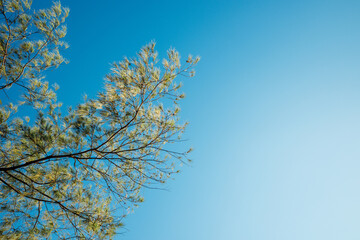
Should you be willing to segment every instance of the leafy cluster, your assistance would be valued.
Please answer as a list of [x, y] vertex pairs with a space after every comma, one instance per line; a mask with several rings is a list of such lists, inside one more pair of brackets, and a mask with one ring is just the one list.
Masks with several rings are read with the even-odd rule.
[[38, 77], [39, 72], [43, 71], [51, 67], [57, 66], [64, 61], [63, 57], [59, 54], [59, 47], [67, 45], [60, 39], [66, 36], [66, 28], [64, 24], [66, 18], [70, 10], [61, 7], [60, 3], [53, 4], [52, 8], [35, 12], [30, 12], [31, 1], [27, 0], [14, 0], [10, 1], [4, 0], [0, 0], [0, 12], [2, 19], [0, 26], [0, 49], [1, 53], [0, 60], [0, 89], [4, 89], [10, 87], [15, 84], [23, 87], [27, 87], [20, 81], [23, 79], [30, 79]]
[[[64, 22], [69, 10], [56, 3], [49, 9], [30, 12], [30, 2], [26, 0], [0, 0], [0, 12], [2, 16], [2, 22], [0, 26], [0, 88], [6, 96], [13, 86], [17, 86], [23, 91], [17, 100], [6, 99], [0, 108], [0, 233], [1, 239], [42, 239], [46, 238], [65, 239], [75, 238], [84, 239], [98, 239], [111, 238], [122, 224], [121, 220], [129, 209], [143, 200], [139, 190], [144, 187], [150, 187], [155, 183], [162, 183], [177, 171], [175, 162], [187, 160], [188, 151], [178, 152], [168, 149], [169, 144], [179, 141], [186, 124], [179, 124], [178, 114], [179, 112], [178, 101], [185, 96], [178, 91], [181, 86], [173, 80], [179, 76], [193, 76], [192, 68], [200, 59], [189, 57], [183, 67], [180, 63], [179, 54], [174, 50], [169, 50], [167, 58], [159, 65], [154, 43], [145, 46], [134, 59], [125, 59], [121, 62], [113, 64], [111, 73], [107, 75], [104, 88], [95, 99], [85, 99], [83, 103], [65, 111], [57, 100], [56, 93], [56, 86], [50, 87], [40, 74], [46, 69], [56, 67], [64, 61], [58, 49], [67, 45], [60, 40], [66, 33]], [[31, 109], [33, 114], [24, 117], [23, 108]]]

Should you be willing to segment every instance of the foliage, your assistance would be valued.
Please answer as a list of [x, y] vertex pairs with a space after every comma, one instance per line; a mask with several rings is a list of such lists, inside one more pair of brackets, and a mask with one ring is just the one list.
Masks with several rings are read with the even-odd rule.
[[[174, 79], [179, 76], [193, 76], [192, 69], [199, 59], [188, 58], [185, 65], [181, 67], [179, 54], [174, 50], [169, 50], [167, 58], [159, 65], [154, 43], [144, 46], [135, 59], [126, 59], [112, 66], [111, 73], [106, 76], [105, 86], [95, 99], [85, 99], [83, 103], [65, 111], [57, 100], [56, 93], [57, 86], [50, 87], [41, 74], [47, 69], [58, 66], [65, 61], [58, 49], [67, 45], [60, 40], [67, 34], [64, 23], [69, 11], [56, 2], [50, 9], [33, 11], [29, 0], [0, 0], [0, 11], [2, 18], [0, 28], [0, 88], [5, 96], [16, 87], [15, 97], [5, 98], [0, 106], [0, 234], [3, 239], [42, 239], [46, 238], [65, 239], [75, 238], [84, 239], [96, 239], [111, 238], [122, 224], [121, 221], [127, 211], [143, 200], [140, 194], [140, 189], [155, 183], [162, 183], [176, 172], [176, 162], [187, 160], [187, 152], [176, 152], [168, 149], [169, 144], [179, 141], [186, 124], [179, 124], [178, 114], [179, 112], [178, 101], [185, 96], [179, 93], [180, 84], [175, 83]], [[25, 116], [24, 109], [32, 109], [31, 117]]]

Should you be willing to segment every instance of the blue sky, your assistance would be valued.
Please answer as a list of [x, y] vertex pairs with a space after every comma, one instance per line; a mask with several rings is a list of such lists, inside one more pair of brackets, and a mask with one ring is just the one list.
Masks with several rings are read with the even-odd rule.
[[[109, 71], [110, 63], [135, 54], [142, 46], [153, 40], [157, 41], [157, 49], [162, 56], [169, 47], [175, 47], [185, 59], [188, 53], [201, 56], [195, 79], [182, 79], [187, 97], [182, 104], [182, 119], [191, 122], [186, 134], [187, 144], [194, 147], [192, 166], [184, 166], [181, 173], [166, 185], [167, 191], [144, 191], [145, 202], [125, 219], [126, 231], [116, 239], [134, 240], [138, 239], [175, 240], [194, 239], [219, 240], [317, 240], [360, 239], [360, 67], [360, 2], [347, 0], [321, 0], [287, 1], [273, 0], [203, 1], [197, 0], [167, 1], [63, 0], [62, 4], [70, 8], [67, 40], [71, 47], [64, 53], [71, 63], [47, 74], [49, 80], [60, 84], [59, 99], [68, 105], [80, 102], [85, 92], [92, 97], [102, 85], [102, 79]], [[35, 6], [48, 6], [48, 1], [34, 1]]]

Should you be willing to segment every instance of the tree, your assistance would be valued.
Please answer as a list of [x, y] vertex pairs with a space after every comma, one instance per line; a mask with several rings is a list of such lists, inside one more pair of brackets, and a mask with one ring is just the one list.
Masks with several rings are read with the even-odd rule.
[[177, 161], [187, 161], [187, 151], [179, 152], [170, 149], [171, 144], [179, 141], [186, 124], [179, 124], [179, 112], [178, 101], [185, 96], [179, 92], [180, 85], [173, 80], [180, 76], [193, 76], [192, 68], [200, 59], [189, 56], [185, 65], [181, 67], [179, 54], [173, 49], [168, 51], [167, 57], [159, 65], [154, 42], [141, 49], [136, 58], [124, 60], [113, 64], [111, 71], [106, 77], [104, 89], [93, 99], [86, 99], [75, 107], [64, 110], [56, 96], [57, 84], [51, 86], [44, 79], [43, 72], [47, 69], [57, 67], [65, 61], [58, 50], [68, 46], [61, 40], [66, 34], [65, 19], [70, 11], [56, 2], [50, 9], [33, 11], [29, 0], [0, 0], [0, 89], [4, 97], [0, 106], [0, 234], [3, 239], [41, 239], [45, 238], [66, 239], [74, 238], [85, 239], [96, 239], [111, 238], [122, 224], [122, 220], [128, 209], [143, 201], [139, 191], [144, 187], [150, 187], [157, 183], [162, 183], [177, 171]]

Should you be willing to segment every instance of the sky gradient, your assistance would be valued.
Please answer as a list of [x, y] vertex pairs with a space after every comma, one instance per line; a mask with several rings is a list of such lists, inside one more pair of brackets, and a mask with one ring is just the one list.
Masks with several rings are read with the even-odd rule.
[[[103, 78], [109, 71], [110, 63], [135, 55], [140, 48], [153, 40], [157, 42], [157, 50], [162, 57], [170, 47], [176, 48], [184, 58], [189, 54], [200, 55], [202, 59], [196, 68], [196, 78], [182, 80], [187, 98], [183, 100], [181, 118], [191, 123], [185, 136], [188, 141], [184, 144], [195, 147], [191, 157], [194, 161], [191, 166], [182, 166], [182, 172], [164, 186], [168, 191], [146, 190], [144, 203], [125, 219], [125, 232], [116, 239], [193, 240], [317, 240], [360, 239], [360, 67], [360, 1], [340, 0], [282, 1], [278, 0], [230, 1], [197, 0], [167, 1], [63, 0], [62, 4], [70, 8], [67, 40], [71, 47], [63, 52], [70, 62], [56, 70], [47, 73], [48, 80], [60, 84], [59, 101], [74, 105], [82, 100], [84, 92], [93, 97], [103, 85]], [[48, 7], [48, 1], [34, 1], [35, 7]]]

